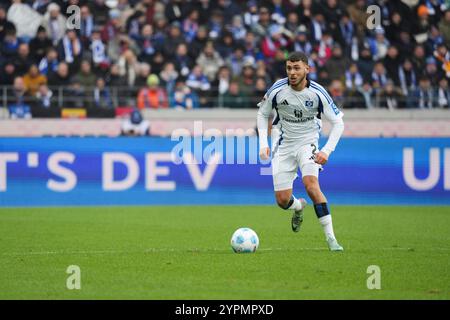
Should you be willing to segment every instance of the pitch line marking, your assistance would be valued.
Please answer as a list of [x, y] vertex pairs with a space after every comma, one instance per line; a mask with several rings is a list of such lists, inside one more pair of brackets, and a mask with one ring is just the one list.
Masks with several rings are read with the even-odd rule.
[[[162, 248], [147, 248], [140, 250], [97, 250], [75, 251], [45, 251], [17, 252], [3, 253], [0, 255], [9, 257], [16, 256], [35, 256], [58, 255], [90, 255], [113, 254], [140, 254], [163, 252], [174, 252], [197, 253], [220, 252], [228, 251], [228, 248], [220, 248], [200, 249], [196, 248], [188, 249]], [[277, 251], [296, 252], [294, 251], [328, 251], [328, 248], [324, 247], [318, 247], [316, 248], [298, 248], [294, 249], [278, 248], [260, 248], [258, 251], [266, 252]], [[414, 248], [398, 247], [392, 247], [388, 248], [380, 248], [375, 250], [390, 251], [414, 251], [418, 250]], [[443, 248], [421, 249], [420, 247], [419, 252], [426, 251], [450, 251], [450, 248]], [[362, 249], [368, 251], [375, 251], [374, 249]], [[360, 251], [360, 248], [356, 251]]]

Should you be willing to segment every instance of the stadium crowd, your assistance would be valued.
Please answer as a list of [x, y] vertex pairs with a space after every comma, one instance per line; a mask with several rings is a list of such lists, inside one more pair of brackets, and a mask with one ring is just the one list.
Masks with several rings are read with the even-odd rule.
[[[342, 108], [450, 108], [450, 0], [337, 1], [331, 0], [210, 1], [96, 0], [0, 0], [0, 79], [2, 106], [7, 106], [16, 117], [59, 117], [62, 109], [86, 109], [89, 117], [115, 116], [117, 107], [158, 108], [175, 108], [184, 109], [222, 107], [237, 108], [254, 108], [274, 81], [285, 76], [285, 58], [288, 52], [298, 50], [310, 55], [311, 77], [328, 88], [336, 103]], [[367, 22], [371, 14], [366, 12], [368, 5], [379, 5], [380, 24], [369, 29]], [[72, 5], [79, 6], [80, 20], [74, 19]]]

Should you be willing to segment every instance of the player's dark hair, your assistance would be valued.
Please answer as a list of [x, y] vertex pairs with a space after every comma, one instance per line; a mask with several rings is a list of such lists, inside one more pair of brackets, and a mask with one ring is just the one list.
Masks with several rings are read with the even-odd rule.
[[309, 60], [307, 56], [302, 52], [294, 52], [290, 53], [287, 59], [287, 61], [293, 62], [297, 62], [300, 61], [308, 65], [308, 60]]

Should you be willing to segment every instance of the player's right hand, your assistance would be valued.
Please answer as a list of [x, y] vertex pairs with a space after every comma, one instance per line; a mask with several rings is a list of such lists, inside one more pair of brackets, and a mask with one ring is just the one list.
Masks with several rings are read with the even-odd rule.
[[268, 147], [260, 149], [260, 151], [259, 155], [261, 159], [261, 160], [265, 160], [269, 159], [270, 153], [270, 149], [271, 148]]

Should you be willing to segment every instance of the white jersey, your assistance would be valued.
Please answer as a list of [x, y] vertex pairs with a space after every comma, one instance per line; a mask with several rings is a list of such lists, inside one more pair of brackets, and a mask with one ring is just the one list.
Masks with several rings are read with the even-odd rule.
[[[333, 124], [342, 122], [343, 113], [337, 107], [330, 96], [324, 88], [316, 82], [308, 80], [306, 87], [301, 91], [297, 91], [291, 88], [287, 77], [276, 82], [268, 91], [261, 102], [257, 105], [259, 106], [258, 118], [268, 118], [274, 110], [275, 111], [274, 118], [272, 125], [272, 133], [273, 145], [283, 146], [298, 145], [304, 145], [313, 143], [317, 143], [322, 126], [322, 116]], [[334, 150], [335, 144], [333, 146], [329, 146], [328, 150], [322, 150], [329, 154]], [[267, 142], [262, 141], [261, 147], [265, 146]], [[260, 125], [260, 121], [258, 121], [258, 128], [262, 129]]]

